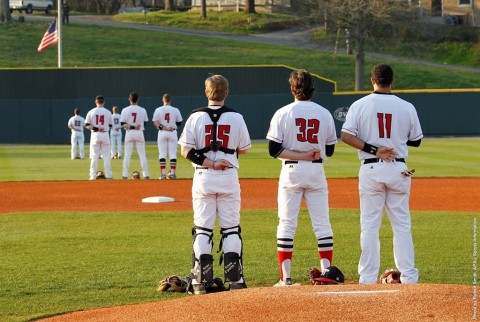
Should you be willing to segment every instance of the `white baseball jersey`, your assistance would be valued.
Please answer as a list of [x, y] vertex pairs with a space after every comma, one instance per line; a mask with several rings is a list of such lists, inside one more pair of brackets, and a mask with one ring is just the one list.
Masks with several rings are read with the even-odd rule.
[[[394, 95], [388, 94], [379, 94], [373, 93], [358, 100], [352, 104], [347, 114], [345, 123], [343, 124], [342, 131], [355, 136], [359, 138], [363, 141], [376, 146], [392, 147], [397, 153], [399, 158], [408, 158], [408, 148], [406, 144], [407, 140], [416, 141], [423, 137], [422, 131], [416, 110], [412, 104]], [[375, 157], [371, 154], [359, 150], [358, 155], [361, 160]]]
[[[247, 127], [242, 115], [235, 112], [225, 112], [220, 117], [217, 123], [217, 142], [223, 147], [235, 150], [248, 150], [251, 146], [251, 142]], [[210, 145], [213, 139], [213, 122], [206, 112], [200, 111], [191, 114], [187, 120], [183, 131], [179, 140], [179, 145], [200, 149]], [[236, 154], [227, 154], [221, 151], [214, 152], [210, 151], [205, 154], [207, 158], [215, 161], [221, 159], [227, 160], [234, 168], [239, 168], [239, 162]], [[212, 106], [208, 108], [216, 109], [220, 108], [220, 106]], [[192, 163], [193, 168], [199, 165]]]
[[160, 122], [161, 125], [168, 127], [172, 127], [176, 128], [176, 123], [184, 121], [183, 120], [181, 114], [178, 108], [174, 107], [170, 105], [165, 105], [157, 108], [154, 112], [153, 116], [152, 121], [156, 121]]
[[98, 108], [94, 108], [88, 112], [86, 118], [85, 123], [93, 126], [99, 129], [103, 129], [103, 133], [104, 132], [108, 133], [111, 123], [111, 112], [105, 108], [103, 107], [96, 107]]
[[83, 135], [84, 128], [85, 124], [85, 120], [82, 116], [78, 115], [75, 115], [70, 118], [67, 125], [71, 127], [72, 134], [80, 133]]
[[282, 144], [283, 147], [289, 150], [303, 152], [319, 148], [322, 160], [327, 160], [325, 149], [325, 145], [331, 145], [336, 144], [337, 140], [335, 126], [333, 118], [330, 112], [318, 104], [311, 101], [296, 101], [277, 110], [272, 119], [270, 125], [266, 139]]
[[121, 116], [121, 120], [120, 118], [121, 123], [125, 123], [131, 126], [135, 126], [140, 125], [140, 130], [133, 130], [127, 129], [125, 137], [125, 141], [144, 141], [143, 131], [145, 123], [149, 120], [146, 110], [142, 107], [137, 105], [131, 105], [121, 110]]
[[112, 114], [111, 119], [111, 126], [112, 124], [111, 131], [112, 129], [111, 134], [114, 135], [120, 135], [121, 133], [121, 128], [122, 130], [120, 119], [121, 119], [121, 115], [119, 114]]

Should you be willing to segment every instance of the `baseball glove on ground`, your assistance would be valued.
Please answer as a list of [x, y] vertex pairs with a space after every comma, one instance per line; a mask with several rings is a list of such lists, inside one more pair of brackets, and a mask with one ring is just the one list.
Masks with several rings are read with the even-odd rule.
[[187, 288], [187, 281], [176, 275], [175, 275], [167, 277], [165, 280], [159, 282], [157, 289], [157, 291], [162, 292], [164, 292], [170, 289], [175, 292], [186, 292]]
[[381, 284], [398, 284], [402, 282], [400, 280], [401, 272], [396, 269], [388, 269], [381, 275], [379, 281], [376, 283]]
[[132, 173], [132, 177], [130, 178], [135, 179], [140, 179], [140, 175], [139, 171], [135, 171]]
[[309, 268], [309, 279], [311, 284], [316, 285], [328, 285], [333, 284], [344, 283], [344, 276], [338, 267], [334, 266], [326, 267], [323, 272], [316, 268]]
[[106, 179], [106, 177], [103, 171], [98, 171], [96, 174], [96, 179]]

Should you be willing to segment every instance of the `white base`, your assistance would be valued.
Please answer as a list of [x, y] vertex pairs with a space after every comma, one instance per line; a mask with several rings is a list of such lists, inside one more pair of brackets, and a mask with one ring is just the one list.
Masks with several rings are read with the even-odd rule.
[[156, 196], [152, 197], [143, 198], [142, 201], [142, 202], [147, 203], [160, 203], [173, 202], [175, 198], [163, 196]]

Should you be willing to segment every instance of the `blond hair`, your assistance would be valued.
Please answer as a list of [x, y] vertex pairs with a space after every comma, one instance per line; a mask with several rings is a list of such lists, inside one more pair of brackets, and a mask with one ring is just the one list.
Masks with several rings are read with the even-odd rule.
[[208, 99], [212, 101], [218, 101], [216, 102], [222, 101], [226, 98], [229, 88], [229, 84], [227, 79], [221, 75], [214, 75], [207, 78], [205, 82], [205, 93]]

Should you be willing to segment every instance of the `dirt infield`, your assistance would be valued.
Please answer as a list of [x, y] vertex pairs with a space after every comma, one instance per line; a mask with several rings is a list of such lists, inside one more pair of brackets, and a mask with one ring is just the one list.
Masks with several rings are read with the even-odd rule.
[[[77, 312], [53, 317], [44, 321], [233, 321], [431, 321], [468, 321], [474, 319], [473, 286], [420, 284], [414, 285], [374, 285], [370, 286], [349, 284], [337, 286], [304, 286], [284, 288], [262, 287], [236, 291], [227, 294], [223, 293], [195, 296], [144, 304], [108, 308]], [[191, 210], [191, 180], [162, 181], [128, 180], [100, 180], [93, 182], [86, 181], [64, 182], [5, 182], [0, 184], [0, 196], [2, 200], [1, 213], [64, 211], [113, 211], [135, 212], [144, 211], [166, 211]], [[480, 178], [463, 178], [431, 179], [415, 178], [412, 186], [411, 209], [419, 210], [480, 212]], [[256, 180], [242, 179], [242, 209], [276, 208], [277, 179]], [[357, 179], [329, 179], [330, 207], [358, 209]], [[175, 198], [175, 202], [158, 204], [141, 203], [142, 198], [152, 196], [167, 196]]]
[[[158, 180], [99, 180], [93, 182], [89, 181], [43, 182], [5, 182], [0, 184], [0, 195], [2, 202], [0, 213], [24, 212], [61, 211], [162, 211], [191, 210], [191, 180], [162, 181]], [[411, 208], [415, 210], [428, 210], [480, 212], [480, 178], [453, 178], [431, 179], [415, 178], [412, 187]], [[277, 179], [242, 179], [241, 183], [242, 195], [242, 209], [276, 208]], [[330, 194], [329, 200], [331, 208], [344, 208], [359, 209], [359, 201], [357, 187], [358, 183], [357, 179], [328, 179]], [[169, 196], [176, 200], [172, 203], [153, 204], [141, 203], [142, 198], [152, 196]]]

